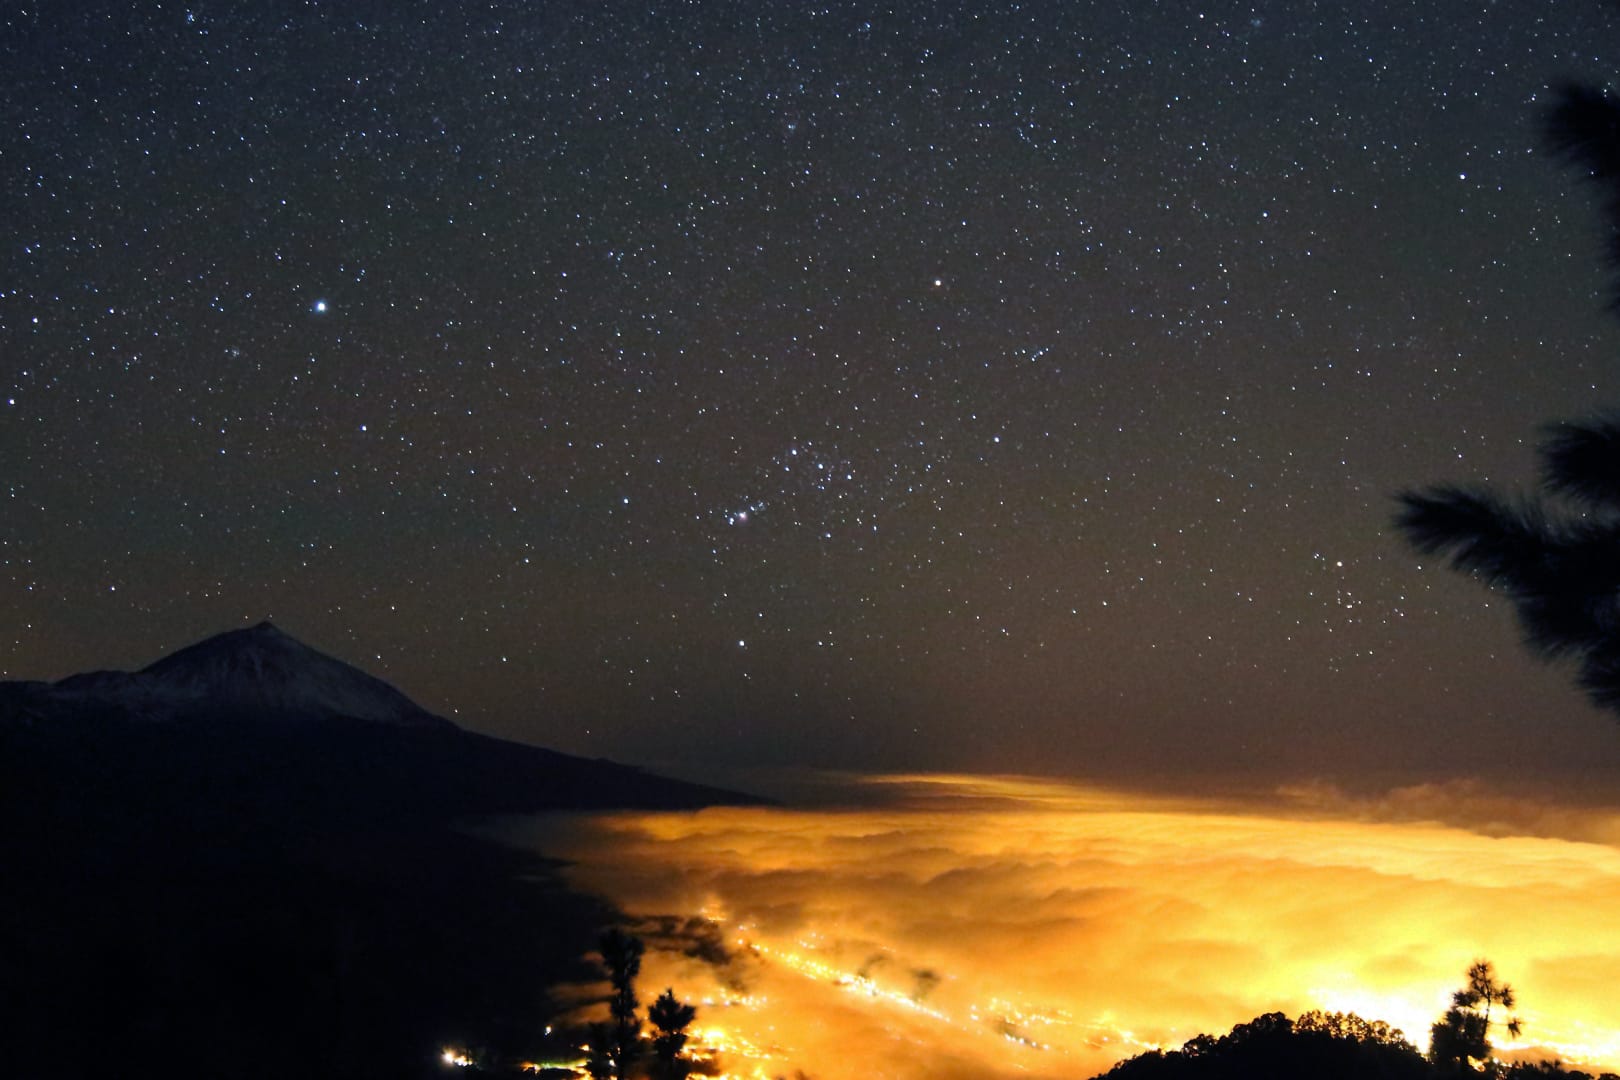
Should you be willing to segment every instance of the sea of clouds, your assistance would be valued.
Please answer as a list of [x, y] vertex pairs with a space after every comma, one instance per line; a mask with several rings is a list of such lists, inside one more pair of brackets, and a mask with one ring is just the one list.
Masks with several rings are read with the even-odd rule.
[[515, 822], [508, 835], [571, 862], [570, 880], [619, 904], [650, 944], [641, 982], [647, 999], [666, 986], [702, 1004], [698, 1026], [739, 1076], [1082, 1077], [1149, 1047], [1174, 1047], [1198, 1032], [1220, 1033], [1265, 1011], [1346, 1010], [1400, 1026], [1420, 1048], [1470, 961], [1484, 956], [1519, 990], [1525, 1039], [1513, 1052], [1615, 1067], [1620, 1056], [1620, 850], [1620, 814], [1492, 791], [1477, 784], [1428, 785], [1357, 797], [1323, 785], [1301, 785], [1255, 798], [1170, 798], [1019, 778], [916, 776], [865, 778], [847, 807], [718, 808], [692, 813], [605, 815]]

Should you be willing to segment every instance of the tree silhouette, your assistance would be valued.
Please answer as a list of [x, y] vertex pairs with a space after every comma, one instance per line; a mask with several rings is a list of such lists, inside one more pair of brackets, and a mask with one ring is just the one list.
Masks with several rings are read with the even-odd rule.
[[590, 1025], [585, 1065], [587, 1073], [593, 1080], [611, 1080], [616, 1074], [618, 1068], [613, 1050], [614, 1039], [613, 1024], [605, 1022]]
[[592, 1042], [593, 1052], [599, 1048], [605, 1051], [612, 1068], [612, 1075], [623, 1080], [640, 1051], [641, 1022], [636, 1013], [639, 1004], [634, 987], [634, 980], [639, 973], [644, 946], [641, 940], [614, 926], [603, 934], [598, 945], [612, 988], [609, 1004], [610, 1020], [608, 1024], [600, 1026]]
[[1224, 1036], [1200, 1035], [1188, 1040], [1179, 1050], [1153, 1050], [1116, 1064], [1106, 1075], [1111, 1080], [1251, 1080], [1258, 1077], [1310, 1078], [1314, 1080], [1430, 1080], [1442, 1071], [1428, 1063], [1397, 1031], [1380, 1022], [1364, 1020], [1353, 1014], [1326, 1014], [1313, 1011], [1292, 1022], [1284, 1013], [1269, 1013], [1237, 1026]]
[[[1419, 552], [1448, 554], [1455, 568], [1506, 594], [1513, 601], [1529, 647], [1544, 660], [1571, 659], [1577, 664], [1577, 681], [1597, 707], [1620, 714], [1620, 416], [1600, 416], [1581, 422], [1555, 425], [1541, 447], [1541, 493], [1513, 500], [1484, 487], [1442, 485], [1401, 493], [1396, 525]], [[1599, 87], [1571, 84], [1559, 88], [1542, 124], [1547, 149], [1590, 179], [1601, 190], [1607, 219], [1609, 264], [1617, 271], [1609, 306], [1620, 314], [1620, 104]]]
[[[1600, 86], [1566, 82], [1554, 91], [1554, 104], [1543, 117], [1544, 140], [1549, 150], [1583, 175], [1598, 188], [1603, 199], [1607, 230], [1606, 254], [1612, 270], [1620, 272], [1620, 105]], [[1611, 286], [1611, 307], [1620, 310], [1620, 273]]]
[[1542, 447], [1543, 483], [1551, 495], [1511, 502], [1485, 489], [1442, 485], [1421, 493], [1406, 492], [1399, 496], [1404, 508], [1396, 520], [1411, 544], [1422, 552], [1448, 554], [1454, 566], [1506, 594], [1514, 603], [1530, 649], [1544, 659], [1572, 658], [1578, 665], [1578, 682], [1597, 707], [1620, 712], [1620, 510], [1620, 420], [1606, 419], [1584, 424], [1563, 424]]
[[1311, 1010], [1301, 1015], [1294, 1023], [1294, 1030], [1299, 1033], [1320, 1032], [1330, 1037], [1375, 1045], [1395, 1047], [1413, 1051], [1417, 1049], [1406, 1039], [1402, 1031], [1381, 1020], [1367, 1020], [1354, 1013], [1327, 1013], [1321, 1010]]
[[688, 1038], [686, 1030], [696, 1017], [695, 1006], [682, 1003], [675, 998], [672, 988], [667, 988], [648, 1009], [648, 1020], [657, 1031], [652, 1040], [654, 1055], [658, 1064], [658, 1073], [669, 1080], [677, 1080], [686, 1074], [685, 1062], [678, 1057]]
[[[1489, 1062], [1493, 1050], [1488, 1036], [1493, 1022], [1492, 1009], [1497, 1006], [1509, 1011], [1515, 1007], [1515, 995], [1509, 984], [1496, 982], [1492, 966], [1487, 960], [1476, 960], [1467, 970], [1468, 984], [1453, 993], [1451, 1005], [1441, 1019], [1432, 1026], [1430, 1058], [1435, 1065], [1460, 1071], [1476, 1062], [1483, 1065]], [[1510, 1014], [1503, 1024], [1511, 1037], [1517, 1038], [1522, 1028], [1519, 1019]]]

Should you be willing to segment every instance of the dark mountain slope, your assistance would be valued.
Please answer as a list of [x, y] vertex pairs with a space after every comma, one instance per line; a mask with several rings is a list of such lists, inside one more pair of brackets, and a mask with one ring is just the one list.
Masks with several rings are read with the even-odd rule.
[[134, 806], [214, 803], [225, 809], [332, 824], [334, 816], [361, 820], [428, 819], [557, 809], [682, 808], [759, 801], [745, 795], [663, 778], [633, 768], [470, 733], [423, 709], [385, 682], [304, 645], [268, 623], [222, 634], [176, 652], [137, 673], [95, 672], [54, 682], [0, 682], [0, 777], [44, 795], [49, 787], [70, 798], [94, 789], [102, 800], [120, 793]]
[[483, 814], [624, 807], [678, 809], [750, 798], [476, 734], [423, 710], [393, 688], [266, 625], [211, 638], [136, 672], [101, 672], [49, 682], [0, 682], [0, 1027], [8, 1077], [172, 1076], [249, 1077], [408, 1077], [441, 1075], [437, 1052], [446, 1044], [489, 1046], [520, 1054], [539, 1037], [551, 1012], [546, 987], [587, 974], [580, 960], [612, 913], [594, 899], [568, 893], [548, 861], [479, 840], [459, 827]]

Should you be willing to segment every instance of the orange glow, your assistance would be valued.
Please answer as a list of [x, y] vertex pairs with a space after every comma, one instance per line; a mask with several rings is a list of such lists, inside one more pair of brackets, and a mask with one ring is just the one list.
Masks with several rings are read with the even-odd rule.
[[[720, 927], [732, 956], [723, 967], [690, 956], [675, 942], [650, 942], [642, 981], [701, 1004], [692, 1053], [718, 1059], [729, 1075], [949, 1077], [1086, 1077], [1149, 1047], [1172, 1048], [1198, 1032], [1218, 1034], [1263, 1012], [1350, 1011], [1400, 1027], [1420, 1048], [1471, 959], [1486, 957], [1520, 992], [1524, 1051], [1606, 1069], [1620, 1065], [1620, 930], [1620, 850], [1610, 844], [1616, 815], [1509, 799], [1469, 785], [1416, 788], [1378, 801], [1353, 801], [1327, 789], [1299, 789], [1253, 802], [1169, 799], [1008, 778], [937, 776], [878, 778], [894, 803], [855, 810], [715, 809], [689, 814], [627, 814], [527, 825], [528, 840], [574, 862], [574, 879], [639, 915], [703, 916]], [[1429, 821], [1406, 821], [1415, 805]]]

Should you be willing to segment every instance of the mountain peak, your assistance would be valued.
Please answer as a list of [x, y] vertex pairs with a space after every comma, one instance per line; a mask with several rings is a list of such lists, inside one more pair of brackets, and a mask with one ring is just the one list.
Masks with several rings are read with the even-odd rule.
[[189, 699], [238, 712], [332, 716], [407, 726], [449, 726], [449, 722], [425, 711], [388, 683], [308, 646], [266, 621], [251, 627], [224, 632], [173, 653], [137, 673], [141, 680], [167, 698]]
[[390, 684], [300, 642], [266, 620], [250, 627], [226, 631], [179, 650], [134, 673], [103, 672], [71, 677], [56, 685], [56, 690], [82, 700], [94, 701], [153, 718], [229, 714], [266, 718], [309, 719], [342, 718], [396, 726], [454, 728], [452, 723], [423, 709]]

